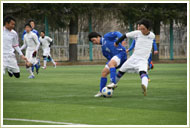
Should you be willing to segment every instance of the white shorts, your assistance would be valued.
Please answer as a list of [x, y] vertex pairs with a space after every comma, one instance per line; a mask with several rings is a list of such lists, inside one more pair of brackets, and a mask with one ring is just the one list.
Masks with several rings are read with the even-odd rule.
[[[113, 56], [109, 62], [112, 60], [115, 60], [117, 64], [117, 66], [119, 66], [121, 62], [121, 59], [116, 56], [114, 56], [114, 58]], [[110, 69], [107, 63], [105, 66], [105, 68]]]
[[34, 65], [38, 62], [36, 57], [33, 57], [33, 54], [35, 50], [26, 50], [26, 55], [25, 55], [29, 62]]
[[143, 58], [139, 58], [134, 56], [132, 56], [121, 66], [120, 71], [124, 72], [133, 73], [140, 73], [138, 72], [143, 71], [147, 72], [148, 66], [148, 60]]
[[5, 74], [6, 69], [11, 72], [16, 73], [20, 72], [20, 69], [19, 69], [15, 55], [11, 54], [5, 54], [7, 55], [3, 55], [3, 74]]
[[47, 49], [43, 49], [43, 56], [50, 56], [50, 48], [45, 48]]

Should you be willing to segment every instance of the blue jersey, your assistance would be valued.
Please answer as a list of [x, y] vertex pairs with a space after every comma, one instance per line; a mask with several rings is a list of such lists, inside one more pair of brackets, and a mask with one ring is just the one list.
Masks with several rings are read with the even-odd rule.
[[[39, 40], [39, 38], [40, 37], [38, 31], [34, 29], [32, 29], [32, 32], [36, 34]], [[26, 30], [25, 29], [22, 36], [22, 40], [24, 40], [24, 35], [26, 34]]]
[[127, 58], [125, 46], [124, 48], [121, 44], [121, 43], [117, 46], [119, 47], [115, 47], [114, 44], [122, 35], [120, 32], [114, 31], [116, 32], [110, 32], [105, 34], [104, 37], [101, 38], [100, 42], [102, 46], [102, 51], [103, 55], [107, 58], [108, 61], [111, 60], [112, 57], [117, 55], [120, 59], [126, 60]]
[[[132, 43], [133, 44], [131, 44], [129, 49], [127, 50], [132, 51], [130, 50], [134, 49], [136, 41], [134, 39]], [[153, 45], [154, 51], [158, 51], [155, 39], [153, 41]]]

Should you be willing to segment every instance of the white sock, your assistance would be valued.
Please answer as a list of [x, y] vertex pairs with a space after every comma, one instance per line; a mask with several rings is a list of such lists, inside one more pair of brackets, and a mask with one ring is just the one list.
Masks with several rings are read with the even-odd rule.
[[53, 59], [51, 60], [54, 65], [56, 65], [55, 61]]
[[116, 84], [119, 82], [120, 78], [116, 76]]
[[32, 71], [30, 66], [28, 69], [27, 67], [28, 72], [32, 75], [34, 76], [33, 72]]
[[148, 85], [148, 80], [147, 76], [144, 76], [142, 79], [142, 85], [145, 85], [147, 89]]
[[44, 60], [44, 67], [46, 67], [47, 62], [48, 61]]

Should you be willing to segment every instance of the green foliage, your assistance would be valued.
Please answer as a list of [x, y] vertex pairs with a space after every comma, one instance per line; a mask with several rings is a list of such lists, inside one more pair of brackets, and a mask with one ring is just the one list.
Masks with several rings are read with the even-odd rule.
[[141, 3], [137, 4], [118, 4], [119, 12], [121, 15], [118, 17], [123, 20], [126, 24], [127, 25], [130, 18], [130, 20], [133, 24], [134, 23], [140, 19], [143, 18], [147, 18], [153, 21], [157, 20], [158, 21], [163, 21], [163, 23], [167, 24], [171, 21], [169, 20], [174, 20], [178, 23], [181, 23], [185, 25], [187, 24], [187, 4], [183, 3]]
[[97, 18], [100, 20], [108, 19], [112, 16], [121, 20], [127, 25], [128, 25], [129, 21], [134, 24], [135, 22], [144, 17], [151, 19], [152, 21], [156, 20], [161, 21], [168, 24], [171, 19], [176, 21], [177, 23], [181, 23], [185, 25], [187, 24], [187, 4], [183, 3], [127, 3], [121, 3], [117, 4], [109, 3], [21, 3], [23, 4], [17, 3], [12, 4], [10, 3], [4, 3], [3, 6], [4, 6], [4, 10], [3, 15], [5, 16], [10, 14], [15, 16], [16, 17], [27, 19], [33, 18], [43, 23], [45, 14], [48, 18], [49, 24], [53, 27], [59, 28], [63, 28], [69, 25], [69, 22], [71, 18], [85, 17], [87, 18], [90, 16], [94, 17], [93, 19]]

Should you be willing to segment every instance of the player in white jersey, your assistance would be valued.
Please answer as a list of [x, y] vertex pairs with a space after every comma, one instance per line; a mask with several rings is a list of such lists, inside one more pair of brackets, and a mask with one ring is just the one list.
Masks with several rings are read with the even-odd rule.
[[[116, 80], [118, 82], [120, 78], [124, 75], [125, 72], [130, 72], [128, 73], [135, 72], [139, 73], [142, 81], [141, 84], [143, 91], [145, 97], [147, 93], [148, 81], [147, 71], [148, 67], [148, 61], [147, 61], [150, 55], [152, 47], [153, 41], [155, 38], [155, 34], [151, 32], [150, 31], [150, 21], [146, 19], [142, 19], [140, 22], [140, 30], [138, 30], [127, 33], [124, 35], [115, 43], [116, 45], [117, 46], [119, 42], [125, 38], [132, 38], [136, 40], [136, 43], [133, 54], [132, 55], [121, 67], [117, 75]], [[116, 84], [110, 83], [112, 84], [106, 85], [111, 88], [117, 87], [116, 86]]]
[[20, 76], [20, 70], [17, 64], [17, 61], [14, 53], [15, 49], [19, 54], [23, 60], [27, 61], [26, 57], [24, 56], [19, 47], [18, 37], [17, 32], [13, 30], [15, 26], [16, 21], [13, 17], [7, 16], [4, 20], [3, 37], [3, 74], [5, 74], [6, 69], [7, 69], [9, 76], [12, 77], [13, 75], [17, 78], [21, 77]]
[[26, 67], [30, 74], [31, 75], [27, 78], [32, 79], [34, 78], [34, 75], [31, 69], [32, 65], [34, 65], [38, 63], [37, 59], [36, 58], [37, 52], [39, 48], [40, 44], [39, 40], [38, 39], [37, 35], [32, 32], [31, 33], [32, 28], [30, 24], [26, 24], [25, 26], [26, 34], [24, 36], [24, 43], [22, 47], [21, 46], [21, 50], [25, 49], [26, 47], [26, 56], [29, 62], [29, 63], [26, 64]]
[[[40, 38], [38, 37], [40, 37], [38, 32], [35, 28], [34, 30], [35, 26], [35, 21], [31, 19], [31, 21], [30, 19], [28, 23], [31, 25], [32, 29], [31, 31], [37, 35], [38, 39]], [[40, 65], [40, 59], [38, 59], [38, 63], [32, 66], [32, 70], [34, 73], [34, 66], [36, 69], [36, 73], [38, 74], [39, 73]], [[26, 30], [24, 30], [22, 37], [23, 42], [24, 40], [24, 35], [26, 34]]]
[[41, 31], [39, 40], [40, 40], [41, 45], [42, 43], [43, 55], [44, 63], [44, 67], [41, 68], [46, 69], [46, 67], [47, 61], [51, 61], [56, 69], [56, 64], [52, 57], [51, 56], [50, 52], [50, 48], [53, 43], [53, 41], [49, 36], [45, 36], [45, 32], [43, 31]]

